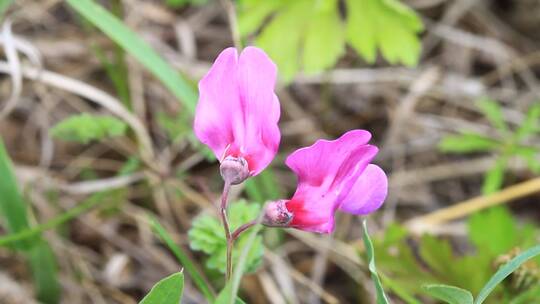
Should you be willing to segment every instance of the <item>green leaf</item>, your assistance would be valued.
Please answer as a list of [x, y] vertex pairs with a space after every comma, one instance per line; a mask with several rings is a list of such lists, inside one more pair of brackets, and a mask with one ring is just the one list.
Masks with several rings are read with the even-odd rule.
[[61, 287], [58, 280], [58, 268], [55, 255], [49, 245], [45, 241], [41, 241], [29, 251], [28, 258], [33, 278], [36, 291], [36, 296], [38, 300], [43, 303], [50, 304], [59, 303], [61, 294]]
[[14, 2], [14, 0], [0, 0], [0, 18], [3, 18], [3, 16], [8, 9]]
[[240, 13], [238, 17], [238, 25], [239, 31], [241, 36], [246, 36], [256, 31], [262, 24], [267, 17], [271, 14], [284, 5], [286, 2], [281, 0], [263, 1], [241, 0], [238, 4], [238, 9]]
[[179, 73], [163, 60], [163, 58], [135, 33], [122, 23], [119, 19], [92, 0], [66, 0], [67, 3], [80, 14], [86, 18], [136, 59], [147, 69], [153, 74], [176, 96], [191, 113], [194, 113], [197, 100], [197, 95], [193, 87], [185, 80], [181, 77]]
[[[300, 63], [299, 59], [303, 32], [313, 9], [313, 2], [309, 0], [297, 0], [292, 1], [279, 12], [262, 31], [256, 40], [256, 44], [266, 51], [279, 68], [279, 72], [285, 82], [290, 82], [300, 68]], [[246, 15], [250, 12], [244, 12]]]
[[472, 294], [468, 291], [454, 286], [439, 284], [430, 284], [428, 285], [424, 285], [423, 289], [433, 297], [449, 304], [473, 304], [473, 298]]
[[521, 140], [539, 131], [540, 129], [540, 103], [537, 103], [530, 107], [528, 111], [525, 119], [517, 130], [515, 134], [517, 140]]
[[[49, 246], [34, 234], [22, 239], [17, 239], [12, 243], [16, 249], [24, 250], [27, 255], [32, 273], [38, 299], [44, 303], [49, 304], [55, 304], [59, 302], [60, 294], [60, 289], [57, 274], [57, 269], [55, 257]], [[8, 155], [3, 142], [0, 137], [0, 214], [5, 218], [7, 225], [7, 230], [12, 234], [16, 235], [30, 230], [30, 227], [27, 212], [27, 203], [19, 191], [16, 181], [11, 161]]]
[[375, 263], [375, 254], [372, 241], [369, 236], [367, 228], [367, 222], [365, 219], [362, 221], [363, 229], [363, 240], [366, 251], [367, 258], [368, 262], [368, 267], [371, 274], [371, 277], [374, 283], [376, 291], [376, 298], [377, 296], [376, 304], [388, 304], [389, 302], [383, 288], [382, 284], [378, 275]]
[[[29, 223], [27, 215], [27, 204], [19, 191], [17, 183], [15, 178], [14, 169], [1, 137], [0, 138], [0, 213], [4, 218], [6, 222], [8, 232], [13, 233], [17, 233], [29, 229]], [[16, 242], [15, 247], [19, 249], [28, 249], [32, 243], [28, 242]]]
[[57, 138], [67, 141], [73, 141], [86, 144], [93, 140], [102, 140], [109, 137], [123, 136], [127, 130], [127, 125], [122, 121], [112, 116], [94, 115], [85, 113], [72, 116], [56, 124], [51, 130], [52, 135]]
[[492, 259], [502, 254], [507, 252], [515, 246], [519, 240], [518, 235], [518, 229], [515, 221], [508, 209], [502, 206], [497, 206], [481, 212], [474, 213], [468, 220], [468, 233], [471, 243], [480, 251], [488, 253]]
[[497, 102], [487, 98], [479, 99], [476, 104], [478, 108], [479, 108], [494, 127], [503, 132], [508, 132], [508, 127], [504, 119], [501, 107]]
[[480, 304], [484, 302], [494, 288], [508, 276], [519, 267], [528, 260], [540, 254], [540, 245], [531, 248], [520, 254], [511, 260], [506, 264], [500, 267], [498, 270], [479, 293], [476, 299], [475, 304]]
[[488, 171], [486, 173], [482, 187], [482, 194], [490, 194], [500, 190], [503, 184], [504, 176], [507, 164], [507, 158], [503, 156], [498, 159], [493, 167]]
[[463, 133], [463, 134], [444, 137], [439, 144], [438, 148], [443, 152], [463, 153], [476, 152], [484, 152], [494, 150], [500, 147], [501, 143], [496, 140], [484, 136], [479, 134], [473, 133]]
[[191, 4], [194, 5], [202, 5], [207, 3], [209, 1], [207, 0], [165, 0], [165, 3], [169, 6], [176, 8]]
[[345, 36], [341, 19], [339, 14], [337, 1], [331, 1], [331, 6], [317, 9], [307, 27], [305, 38], [303, 57], [303, 69], [308, 74], [320, 72], [333, 66], [344, 53], [345, 49]]
[[153, 229], [166, 244], [168, 248], [172, 251], [178, 260], [184, 267], [195, 284], [203, 294], [210, 304], [214, 299], [214, 294], [211, 287], [208, 284], [189, 256], [185, 253], [183, 249], [177, 245], [169, 234], [166, 230], [158, 221], [155, 217], [149, 215], [150, 222]]
[[[215, 218], [208, 215], [203, 215], [196, 218], [193, 222], [192, 227], [188, 233], [191, 249], [197, 251], [201, 251], [210, 256], [205, 265], [210, 269], [215, 269], [225, 274], [226, 269], [226, 241], [221, 223]], [[248, 204], [244, 201], [240, 201], [232, 204], [229, 208], [229, 222], [232, 232], [241, 225], [255, 219], [259, 213], [260, 207], [258, 204]], [[257, 236], [254, 241], [254, 245], [250, 247], [250, 250], [248, 254], [245, 268], [246, 272], [253, 272], [261, 265], [264, 248], [261, 236]], [[233, 264], [236, 264], [243, 249], [247, 244], [247, 236], [244, 234], [239, 237], [235, 244], [233, 252]]]
[[513, 153], [514, 154], [522, 158], [526, 161], [528, 168], [535, 173], [540, 173], [540, 161], [538, 157], [540, 153], [537, 148], [533, 147], [519, 146], [515, 146], [512, 151]]
[[368, 63], [375, 63], [377, 48], [380, 48], [383, 56], [387, 61], [393, 64], [400, 62], [408, 66], [415, 66], [418, 61], [421, 49], [420, 42], [417, 35], [424, 29], [420, 19], [413, 10], [395, 0], [366, 0], [362, 1], [346, 0], [348, 17], [347, 20], [347, 40], [353, 47]]
[[140, 304], [179, 304], [182, 297], [184, 282], [184, 276], [182, 272], [178, 272], [171, 275], [161, 280], [155, 285], [154, 285], [150, 291], [143, 299]]

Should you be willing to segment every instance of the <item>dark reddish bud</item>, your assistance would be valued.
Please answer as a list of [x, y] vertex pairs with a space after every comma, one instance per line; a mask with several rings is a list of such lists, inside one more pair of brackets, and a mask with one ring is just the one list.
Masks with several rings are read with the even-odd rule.
[[263, 225], [271, 227], [287, 227], [293, 218], [293, 214], [286, 208], [286, 200], [277, 200], [279, 201], [274, 201], [267, 204], [264, 211], [264, 215], [262, 223]]
[[220, 172], [222, 177], [224, 181], [232, 185], [236, 185], [241, 183], [249, 177], [249, 170], [247, 161], [241, 157], [237, 157], [227, 156], [221, 163], [220, 168]]

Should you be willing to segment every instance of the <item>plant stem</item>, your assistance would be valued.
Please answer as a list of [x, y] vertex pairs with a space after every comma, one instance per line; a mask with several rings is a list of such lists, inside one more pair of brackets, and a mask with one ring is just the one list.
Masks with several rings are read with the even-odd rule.
[[226, 282], [231, 278], [232, 270], [232, 257], [233, 241], [231, 235], [227, 214], [227, 200], [229, 191], [231, 186], [229, 181], [225, 181], [223, 190], [221, 198], [220, 213], [221, 220], [224, 228], [227, 245], [227, 259], [226, 278]]
[[234, 242], [239, 236], [242, 233], [256, 224], [257, 224], [256, 220], [253, 220], [242, 225], [238, 228], [232, 233], [232, 241]]

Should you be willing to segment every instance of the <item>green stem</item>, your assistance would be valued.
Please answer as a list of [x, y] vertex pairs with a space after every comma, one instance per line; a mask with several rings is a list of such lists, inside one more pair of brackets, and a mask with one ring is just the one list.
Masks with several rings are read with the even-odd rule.
[[67, 222], [81, 214], [104, 202], [103, 198], [104, 199], [108, 193], [106, 192], [102, 192], [94, 195], [89, 198], [82, 203], [60, 215], [44, 223], [23, 231], [5, 236], [0, 239], [0, 247], [5, 246], [14, 242], [20, 241], [29, 238], [33, 237], [45, 231], [56, 227]]

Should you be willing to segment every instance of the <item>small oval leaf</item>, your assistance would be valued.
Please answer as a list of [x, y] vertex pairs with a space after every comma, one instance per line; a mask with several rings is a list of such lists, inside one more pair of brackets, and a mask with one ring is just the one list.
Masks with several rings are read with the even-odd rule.
[[473, 297], [471, 293], [467, 290], [463, 289], [453, 286], [441, 284], [430, 284], [428, 285], [424, 285], [423, 288], [425, 291], [433, 297], [449, 304], [473, 304]]
[[176, 304], [180, 303], [183, 291], [184, 280], [184, 276], [182, 272], [178, 272], [171, 275], [161, 280], [155, 285], [154, 285], [150, 291], [143, 299], [139, 304]]

